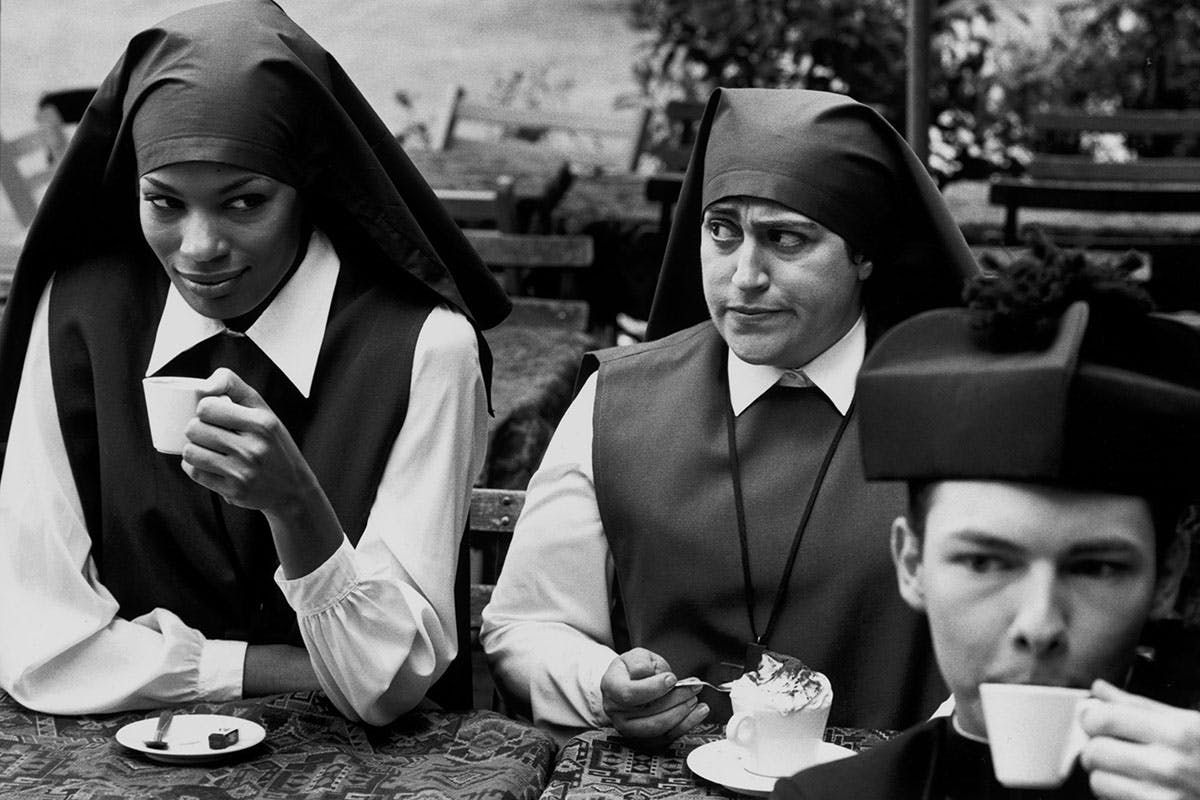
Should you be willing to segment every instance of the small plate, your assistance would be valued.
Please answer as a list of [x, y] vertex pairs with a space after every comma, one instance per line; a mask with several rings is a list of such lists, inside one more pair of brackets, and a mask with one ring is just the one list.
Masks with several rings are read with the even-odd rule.
[[[733, 743], [723, 739], [702, 745], [689, 753], [686, 760], [687, 766], [698, 776], [737, 792], [756, 797], [764, 797], [770, 794], [778, 778], [759, 775], [748, 771], [742, 766], [740, 749]], [[832, 743], [821, 742], [818, 747], [815, 760], [806, 767], [855, 755], [855, 751]]]
[[[175, 715], [165, 738], [168, 748], [163, 750], [146, 747], [145, 742], [153, 738], [158, 720], [157, 716], [129, 723], [117, 731], [115, 738], [121, 745], [145, 755], [152, 760], [172, 764], [203, 763], [217, 761], [255, 746], [264, 740], [266, 735], [265, 729], [256, 722], [242, 718], [224, 715], [205, 714]], [[220, 749], [211, 749], [208, 744], [208, 735], [222, 728], [237, 728], [239, 735], [238, 742], [228, 747]]]

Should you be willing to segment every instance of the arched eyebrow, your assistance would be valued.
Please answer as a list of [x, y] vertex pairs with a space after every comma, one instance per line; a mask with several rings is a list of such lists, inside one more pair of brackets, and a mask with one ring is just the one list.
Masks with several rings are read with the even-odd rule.
[[[235, 191], [256, 180], [260, 180], [263, 176], [255, 175], [246, 175], [233, 181], [217, 190], [218, 194], [227, 194]], [[142, 179], [158, 189], [167, 192], [179, 193], [179, 189], [173, 186], [168, 182], [152, 177], [149, 175], [143, 175]]]

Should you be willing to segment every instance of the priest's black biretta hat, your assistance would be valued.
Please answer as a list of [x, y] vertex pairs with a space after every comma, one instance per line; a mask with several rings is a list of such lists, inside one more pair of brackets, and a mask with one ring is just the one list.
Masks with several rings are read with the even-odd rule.
[[864, 464], [868, 478], [919, 481], [954, 479], [1019, 481], [1125, 494], [1173, 497], [1186, 502], [1200, 497], [1200, 331], [1162, 314], [1109, 315], [1077, 300], [1062, 313], [1047, 347], [997, 352], [985, 345], [972, 325], [973, 310], [940, 308], [904, 321], [883, 336], [867, 357], [859, 377], [857, 397]]

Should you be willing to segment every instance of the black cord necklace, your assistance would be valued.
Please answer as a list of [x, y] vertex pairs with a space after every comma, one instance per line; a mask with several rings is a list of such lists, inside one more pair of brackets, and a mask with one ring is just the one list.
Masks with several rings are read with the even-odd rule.
[[768, 646], [786, 598], [787, 590], [799, 548], [829, 466], [847, 427], [854, 409], [853, 400], [841, 421], [827, 449], [815, 479], [792, 542], [766, 627], [760, 635], [754, 617], [755, 593], [750, 564], [749, 546], [736, 437], [736, 422], [731, 403], [726, 400], [725, 411], [730, 469], [734, 496], [741, 555], [746, 609], [752, 640], [747, 656], [746, 669], [754, 669], [758, 658], [751, 659], [751, 653], [759, 653]]

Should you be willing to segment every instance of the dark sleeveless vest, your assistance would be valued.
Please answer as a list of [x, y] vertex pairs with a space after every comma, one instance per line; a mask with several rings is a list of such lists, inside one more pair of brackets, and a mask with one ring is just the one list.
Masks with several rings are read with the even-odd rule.
[[[725, 368], [726, 346], [709, 321], [654, 342], [599, 352], [593, 460], [598, 508], [614, 559], [619, 603], [613, 630], [628, 633], [617, 649], [641, 645], [665, 657], [677, 676], [709, 674], [719, 662], [742, 662], [751, 634], [745, 605], [739, 541], [729, 465], [724, 405], [729, 402]], [[934, 662], [925, 622], [899, 599], [888, 544], [889, 525], [906, 507], [902, 484], [867, 483], [862, 475], [857, 428], [852, 419], [831, 462], [801, 545], [771, 649], [794, 655], [829, 676], [834, 692], [830, 725], [899, 729], [925, 718], [947, 695]], [[766, 627], [788, 552], [819, 467], [842, 417], [820, 390], [773, 388], [737, 417], [736, 425], [759, 633]], [[703, 699], [713, 707], [712, 721], [721, 721], [730, 713], [722, 697], [709, 691]]]
[[[50, 300], [51, 369], [61, 425], [101, 580], [117, 599], [122, 617], [133, 618], [159, 606], [169, 609], [210, 638], [302, 645], [295, 616], [272, 578], [278, 563], [268, 525], [262, 513], [232, 506], [182, 473], [179, 457], [161, 454], [152, 448], [141, 384], [165, 301], [168, 281], [157, 263], [135, 267], [110, 259], [57, 271]], [[218, 366], [229, 366], [259, 391], [289, 430], [328, 497], [349, 540], [356, 544], [363, 532], [386, 462], [406, 415], [416, 340], [432, 306], [423, 300], [414, 300], [344, 264], [339, 274], [308, 400], [248, 338], [220, 334], [178, 356], [155, 374], [207, 376]]]

